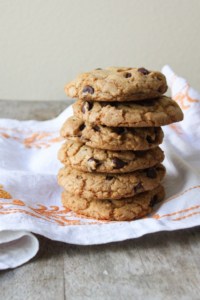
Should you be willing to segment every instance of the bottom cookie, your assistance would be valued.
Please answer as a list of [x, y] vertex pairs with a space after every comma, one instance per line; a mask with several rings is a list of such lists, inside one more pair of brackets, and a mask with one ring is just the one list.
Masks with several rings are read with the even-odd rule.
[[165, 194], [163, 186], [160, 185], [156, 188], [148, 192], [141, 193], [135, 196], [130, 198], [126, 198], [118, 200], [98, 200], [86, 199], [72, 195], [66, 191], [62, 193], [62, 200], [63, 206], [81, 215], [92, 218], [101, 220], [118, 221], [128, 221], [144, 217], [151, 212], [154, 205], [164, 199]]

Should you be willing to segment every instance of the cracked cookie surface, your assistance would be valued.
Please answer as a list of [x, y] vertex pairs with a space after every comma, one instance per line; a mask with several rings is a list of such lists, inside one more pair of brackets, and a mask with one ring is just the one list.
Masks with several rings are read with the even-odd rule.
[[165, 77], [162, 73], [155, 71], [150, 71], [144, 68], [109, 67], [111, 68], [97, 69], [92, 71], [80, 74], [77, 78], [69, 83], [65, 87], [65, 91], [68, 96], [74, 98], [78, 98], [83, 100], [104, 101], [127, 101], [147, 99], [160, 97], [161, 95], [165, 93], [167, 89], [167, 85]]
[[112, 151], [92, 148], [82, 143], [69, 140], [63, 145], [59, 151], [58, 157], [61, 162], [66, 165], [78, 170], [85, 172], [113, 173], [123, 173], [132, 172], [137, 170], [144, 169], [155, 166], [157, 164], [162, 162], [164, 158], [164, 154], [162, 150], [158, 147], [145, 151]]
[[158, 99], [148, 100], [133, 102], [124, 103], [114, 102], [92, 102], [79, 100], [75, 103], [73, 105], [74, 114], [83, 120], [91, 123], [109, 126], [120, 127], [157, 127], [166, 125], [177, 122], [183, 120], [183, 114], [179, 106], [175, 101], [168, 97], [164, 96]]
[[151, 128], [145, 127], [141, 128], [119, 127], [109, 127], [101, 125], [95, 125], [84, 121], [74, 116], [67, 119], [67, 121], [63, 125], [61, 131], [61, 136], [68, 139], [84, 143], [88, 146], [94, 148], [110, 150], [146, 150], [157, 147], [163, 140], [163, 130], [159, 127]]
[[160, 185], [152, 190], [148, 192], [141, 193], [133, 197], [117, 200], [111, 200], [113, 199], [105, 200], [87, 199], [80, 197], [74, 196], [67, 192], [62, 192], [62, 200], [63, 206], [81, 215], [88, 217], [102, 220], [119, 221], [128, 221], [136, 219], [141, 218], [152, 212], [153, 206], [164, 199], [165, 195], [164, 188]]
[[155, 188], [159, 185], [165, 174], [165, 168], [162, 164], [157, 165], [157, 166], [143, 170], [136, 171], [131, 173], [119, 174], [90, 173], [86, 173], [73, 169], [70, 167], [65, 167], [60, 170], [58, 174], [58, 182], [65, 190], [71, 194], [82, 197], [88, 199], [117, 199], [130, 197], [142, 192], [151, 190]]

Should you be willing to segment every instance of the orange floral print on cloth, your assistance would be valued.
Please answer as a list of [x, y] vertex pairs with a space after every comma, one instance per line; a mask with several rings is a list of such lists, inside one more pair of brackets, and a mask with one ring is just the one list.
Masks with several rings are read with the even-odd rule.
[[199, 102], [200, 100], [192, 98], [189, 94], [189, 85], [187, 84], [185, 88], [174, 96], [173, 99], [177, 101], [180, 106], [183, 110], [189, 109], [192, 103]]
[[41, 204], [37, 204], [33, 207], [28, 205], [24, 201], [17, 199], [13, 199], [10, 193], [3, 189], [3, 185], [0, 185], [0, 215], [10, 214], [14, 214], [18, 213], [23, 214], [39, 219], [54, 223], [61, 226], [74, 225], [95, 224], [100, 223], [104, 223], [107, 221], [101, 221], [97, 222], [88, 218], [83, 222], [77, 218], [82, 217], [77, 215], [68, 209], [61, 206], [55, 205], [48, 206]]
[[11, 214], [23, 214], [42, 220], [56, 224], [61, 226], [76, 225], [84, 225], [93, 224], [108, 223], [108, 221], [96, 221], [89, 218], [84, 218], [85, 220], [81, 222], [81, 216], [74, 213], [68, 209], [57, 205], [53, 206], [47, 206], [40, 204], [36, 204], [35, 207], [27, 206], [24, 201], [15, 199], [10, 199], [8, 195], [7, 191], [6, 194], [0, 194], [0, 198], [3, 198], [0, 202], [0, 215]]
[[62, 226], [67, 225], [80, 225], [80, 221], [67, 219], [66, 217], [69, 212], [68, 210], [64, 208], [60, 208], [57, 206], [52, 206], [48, 207], [43, 205], [37, 205], [38, 207], [33, 208], [35, 207], [26, 206], [26, 205], [23, 201], [14, 199], [10, 201], [0, 201], [0, 215], [3, 214], [14, 214], [18, 213], [27, 215], [36, 218], [50, 222], [54, 222], [57, 224]]
[[[178, 211], [167, 214], [162, 215], [156, 214], [152, 217], [154, 218], [158, 220], [159, 220], [166, 217], [172, 217], [171, 220], [174, 221], [179, 221], [183, 219], [192, 217], [200, 214], [200, 205], [196, 205], [183, 210]], [[178, 216], [178, 215], [182, 215], [183, 216]]]
[[[77, 225], [89, 225], [111, 223], [117, 223], [112, 221], [98, 221], [83, 217], [83, 220], [80, 215], [78, 215], [68, 209], [61, 206], [55, 205], [48, 206], [41, 204], [37, 204], [33, 206], [27, 205], [24, 201], [16, 199], [12, 199], [12, 197], [7, 191], [3, 190], [3, 186], [0, 185], [0, 198], [2, 198], [0, 202], [0, 215], [11, 214], [23, 214], [42, 220], [55, 224], [62, 226]], [[163, 213], [157, 213], [155, 207], [155, 211], [152, 214], [142, 219], [152, 218], [156, 220], [167, 218], [171, 221], [179, 221], [183, 219], [192, 217], [200, 214], [200, 203], [197, 205], [190, 206], [184, 209], [178, 210], [173, 210], [169, 213], [161, 214]], [[195, 186], [183, 192], [180, 195], [176, 195], [168, 199], [166, 199], [164, 203], [167, 203], [175, 200], [182, 195], [187, 193], [195, 189], [200, 189], [200, 186]]]
[[50, 147], [53, 143], [57, 143], [62, 141], [63, 139], [59, 136], [58, 132], [46, 132], [44, 131], [34, 132], [22, 130], [3, 128], [1, 126], [0, 131], [0, 136], [6, 139], [10, 139], [22, 144], [27, 148], [38, 148], [38, 149], [42, 148], [46, 148]]
[[169, 66], [165, 66], [162, 70], [167, 79], [168, 86], [170, 87], [172, 96], [173, 99], [178, 102], [178, 103], [183, 110], [187, 110], [191, 107], [193, 103], [200, 103], [200, 98], [198, 92], [193, 89], [188, 83], [185, 79], [178, 76], [173, 72]]
[[12, 197], [8, 192], [4, 190], [2, 185], [0, 185], [0, 198], [7, 199], [11, 199]]

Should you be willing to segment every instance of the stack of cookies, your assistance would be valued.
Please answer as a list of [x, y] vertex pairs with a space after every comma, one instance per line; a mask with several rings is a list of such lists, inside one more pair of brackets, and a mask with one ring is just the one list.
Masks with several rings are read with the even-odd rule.
[[164, 199], [164, 189], [161, 182], [165, 174], [165, 167], [161, 164], [165, 155], [159, 147], [163, 140], [163, 133], [161, 126], [183, 120], [183, 114], [177, 103], [170, 98], [162, 95], [167, 91], [166, 79], [163, 74], [153, 71], [149, 71], [144, 68], [113, 68], [99, 69], [79, 75], [75, 80], [66, 85], [65, 90], [68, 96], [78, 98], [77, 102], [73, 105], [74, 115], [67, 120], [61, 130], [61, 136], [68, 139], [59, 152], [59, 159], [65, 166], [59, 171], [58, 182], [64, 189], [62, 196], [62, 202], [65, 207], [81, 215], [97, 219], [123, 221], [140, 218], [151, 212], [153, 205]]

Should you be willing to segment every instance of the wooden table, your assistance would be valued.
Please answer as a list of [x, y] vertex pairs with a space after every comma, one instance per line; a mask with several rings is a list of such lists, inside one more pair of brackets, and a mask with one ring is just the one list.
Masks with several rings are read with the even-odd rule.
[[[40, 250], [37, 256], [30, 262], [14, 270], [0, 272], [0, 300], [7, 300], [34, 300], [89, 299], [131, 299], [142, 300], [146, 299], [161, 300], [200, 299], [200, 227], [188, 230], [172, 232], [163, 232], [149, 235], [138, 239], [104, 245], [92, 246], [76, 246], [52, 241], [42, 237], [38, 237], [40, 241]], [[49, 102], [25, 101], [0, 101], [0, 117], [15, 118], [23, 120], [28, 119], [35, 119], [42, 120], [52, 118], [61, 112], [67, 105], [64, 101]]]

